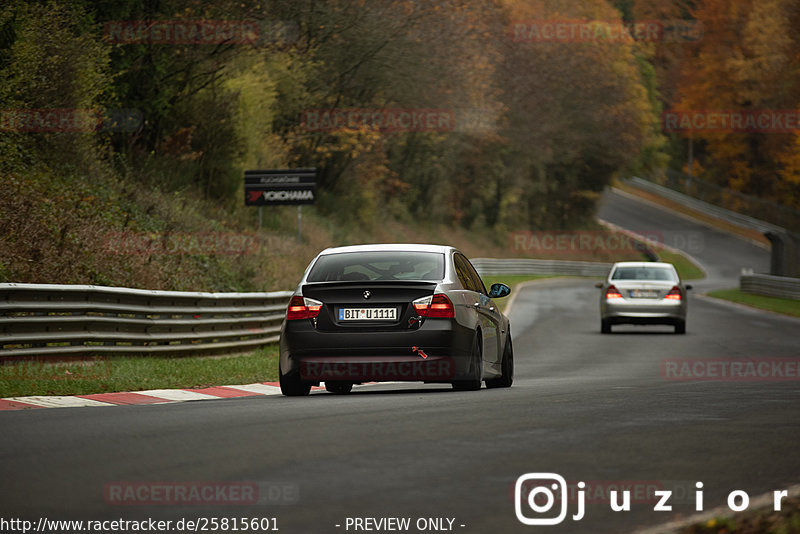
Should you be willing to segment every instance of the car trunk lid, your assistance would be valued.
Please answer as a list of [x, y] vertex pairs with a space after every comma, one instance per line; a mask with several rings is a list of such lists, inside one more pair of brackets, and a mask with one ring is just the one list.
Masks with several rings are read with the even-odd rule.
[[413, 300], [434, 294], [437, 282], [405, 281], [395, 281], [322, 282], [305, 284], [301, 288], [303, 296], [318, 300], [324, 304], [317, 318], [316, 328], [322, 331], [359, 329], [371, 331], [401, 330], [414, 327], [418, 324], [416, 311], [412, 305]]
[[676, 282], [646, 281], [629, 280], [625, 281], [613, 281], [614, 285], [625, 299], [638, 299], [642, 298], [655, 299], [662, 299], [673, 287], [677, 285]]

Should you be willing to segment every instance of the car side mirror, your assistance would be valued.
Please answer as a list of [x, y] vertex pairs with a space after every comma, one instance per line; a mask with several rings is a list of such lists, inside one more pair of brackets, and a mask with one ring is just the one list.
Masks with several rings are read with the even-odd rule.
[[596, 288], [602, 288], [604, 284], [603, 282], [597, 282], [595, 285]]
[[489, 293], [489, 298], [500, 298], [505, 297], [509, 295], [511, 291], [510, 287], [504, 284], [500, 283], [496, 283], [491, 286]]
[[693, 286], [690, 284], [686, 284], [685, 287], [686, 290], [691, 290]]

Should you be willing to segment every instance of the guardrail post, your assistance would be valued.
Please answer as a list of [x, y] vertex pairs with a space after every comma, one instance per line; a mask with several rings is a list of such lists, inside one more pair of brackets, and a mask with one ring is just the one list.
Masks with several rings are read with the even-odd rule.
[[772, 231], [764, 233], [772, 245], [770, 274], [777, 276], [800, 277], [800, 236], [789, 232], [783, 232]]

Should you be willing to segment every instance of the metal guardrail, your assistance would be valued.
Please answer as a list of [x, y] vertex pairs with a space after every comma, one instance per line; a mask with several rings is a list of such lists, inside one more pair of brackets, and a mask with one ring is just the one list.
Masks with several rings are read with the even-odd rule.
[[[292, 291], [253, 293], [216, 293], [161, 291], [99, 286], [76, 285], [0, 283], [0, 361], [8, 357], [85, 355], [102, 353], [125, 354], [177, 354], [219, 350], [246, 349], [278, 341], [280, 329]], [[480, 274], [545, 274], [602, 277], [606, 276], [611, 267], [610, 263], [549, 260], [477, 258], [471, 261]]]
[[771, 257], [770, 274], [791, 277], [800, 277], [800, 235], [796, 232], [756, 218], [729, 210], [724, 208], [695, 198], [637, 177], [633, 177], [623, 182], [672, 200], [700, 212], [745, 228], [750, 228], [761, 232], [771, 242]]
[[695, 176], [691, 177], [687, 174], [669, 168], [664, 171], [663, 177], [656, 178], [654, 181], [671, 189], [708, 203], [725, 208], [753, 218], [759, 219], [794, 232], [800, 232], [800, 211], [789, 206], [747, 194], [709, 182]]
[[573, 261], [531, 259], [510, 259], [476, 258], [471, 260], [471, 262], [480, 275], [525, 274], [542, 274], [599, 277], [606, 277], [612, 267], [611, 263]]
[[762, 274], [751, 274], [740, 276], [740, 291], [762, 295], [789, 299], [800, 300], [800, 278], [792, 278]]
[[224, 349], [246, 349], [277, 341], [291, 291], [256, 293], [204, 293], [145, 290], [99, 286], [1, 283], [0, 288], [0, 357], [70, 355], [106, 353], [131, 353], [140, 354], [163, 353], [174, 354]]
[[687, 195], [638, 177], [633, 177], [622, 181], [643, 190], [651, 192], [679, 203], [698, 211], [746, 228], [751, 228], [764, 233], [770, 232], [774, 233], [786, 231], [784, 229], [776, 225], [745, 215], [711, 204]]

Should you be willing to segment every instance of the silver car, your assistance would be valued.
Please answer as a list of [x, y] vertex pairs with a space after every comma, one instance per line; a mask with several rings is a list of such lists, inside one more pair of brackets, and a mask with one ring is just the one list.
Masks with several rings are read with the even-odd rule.
[[596, 284], [602, 291], [600, 299], [601, 323], [601, 333], [611, 333], [612, 325], [619, 324], [633, 324], [637, 325], [658, 324], [673, 325], [676, 334], [684, 334], [686, 330], [687, 300], [687, 292], [692, 286], [681, 282], [679, 275], [672, 264], [659, 262], [619, 262], [613, 265], [605, 282]]

